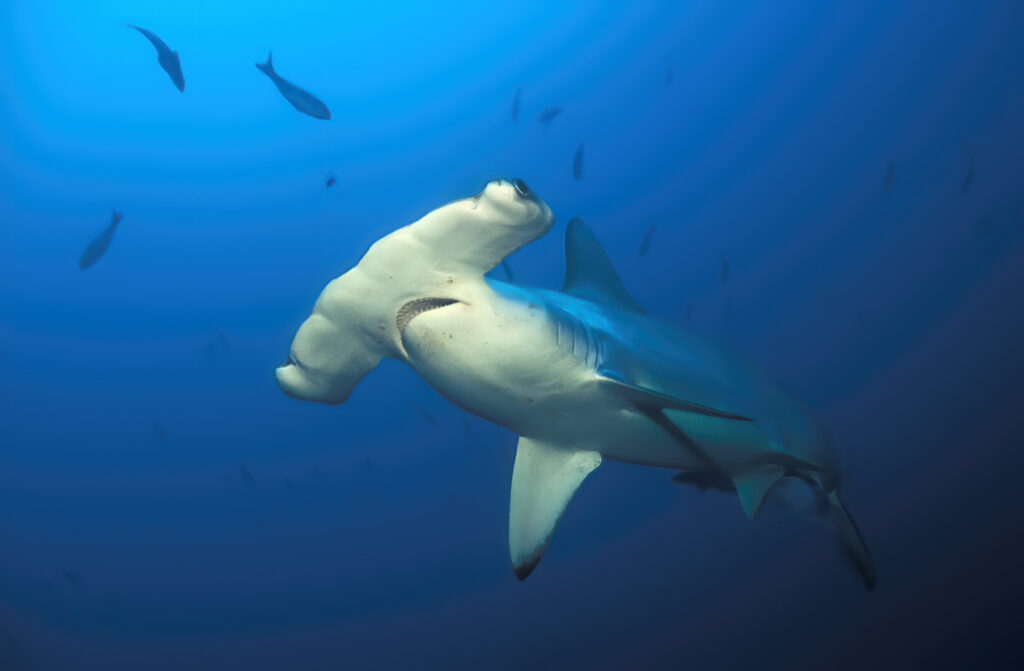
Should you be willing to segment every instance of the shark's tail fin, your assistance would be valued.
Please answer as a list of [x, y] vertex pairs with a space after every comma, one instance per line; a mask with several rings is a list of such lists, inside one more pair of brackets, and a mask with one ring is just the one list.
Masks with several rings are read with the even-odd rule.
[[840, 548], [843, 554], [863, 580], [868, 591], [873, 591], [876, 585], [876, 577], [875, 568], [863, 539], [858, 529], [839, 499], [836, 491], [827, 493], [827, 506], [824, 512], [825, 516], [836, 535]]
[[114, 209], [112, 209], [112, 223], [116, 225], [123, 219], [123, 215], [119, 213]]
[[271, 77], [276, 75], [273, 64], [272, 59], [272, 52], [268, 52], [268, 58], [266, 62], [262, 64], [258, 63], [255, 64], [258, 69], [265, 74]]

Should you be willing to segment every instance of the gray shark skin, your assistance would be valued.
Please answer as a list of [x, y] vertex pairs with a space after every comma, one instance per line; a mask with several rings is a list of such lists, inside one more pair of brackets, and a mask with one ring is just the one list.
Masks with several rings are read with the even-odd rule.
[[123, 216], [112, 210], [112, 220], [108, 227], [88, 245], [81, 255], [79, 261], [79, 266], [80, 270], [84, 270], [96, 264], [106, 253]]
[[495, 180], [475, 196], [450, 203], [376, 241], [356, 266], [328, 284], [293, 340], [288, 363], [275, 371], [282, 391], [300, 400], [337, 404], [346, 400], [360, 380], [386, 356], [403, 361], [444, 397], [469, 412], [516, 432], [519, 438], [511, 486], [509, 521], [510, 555], [515, 576], [525, 580], [543, 556], [565, 508], [583, 481], [606, 459], [685, 471], [676, 482], [736, 492], [747, 516], [755, 517], [766, 495], [779, 481], [810, 487], [822, 504], [822, 518], [833, 528], [843, 552], [871, 590], [876, 574], [861, 536], [838, 498], [839, 477], [837, 456], [808, 409], [758, 368], [720, 345], [652, 317], [629, 295], [597, 240], [583, 221], [575, 217], [566, 228], [566, 279], [561, 291], [521, 286], [484, 277], [514, 251], [545, 234], [555, 222], [551, 211], [521, 180]]
[[185, 83], [178, 52], [171, 50], [160, 38], [150, 31], [137, 26], [131, 25], [130, 27], [136, 29], [151, 42], [157, 51], [158, 61], [161, 66], [171, 79], [180, 92], [184, 92], [185, 88]]
[[272, 54], [268, 54], [267, 62], [262, 64], [257, 63], [256, 67], [270, 78], [283, 96], [295, 109], [312, 117], [323, 120], [331, 120], [331, 113], [327, 106], [315, 96], [278, 75], [274, 69], [272, 58]]

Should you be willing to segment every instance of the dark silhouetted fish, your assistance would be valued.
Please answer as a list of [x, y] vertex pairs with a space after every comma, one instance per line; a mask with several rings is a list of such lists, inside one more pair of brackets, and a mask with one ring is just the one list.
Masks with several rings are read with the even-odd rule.
[[540, 113], [537, 118], [538, 123], [546, 125], [561, 114], [562, 108], [558, 106], [549, 106]]
[[892, 160], [889, 160], [887, 169], [883, 183], [883, 190], [886, 194], [891, 191], [894, 181], [894, 164]]
[[268, 54], [268, 61], [263, 64], [256, 63], [256, 67], [270, 78], [283, 96], [294, 108], [303, 113], [318, 119], [331, 120], [331, 113], [325, 104], [314, 95], [279, 76], [274, 69], [272, 58], [272, 54]]
[[412, 403], [413, 408], [417, 411], [424, 420], [425, 421], [432, 426], [436, 426], [437, 422], [434, 416], [427, 410], [423, 407], [415, 403]]
[[666, 69], [664, 77], [663, 82], [666, 87], [670, 87], [674, 81], [674, 67], [670, 64]]
[[70, 583], [77, 586], [81, 584], [82, 580], [81, 576], [78, 574], [69, 570], [64, 570], [62, 573], [63, 578]]
[[501, 263], [502, 267], [509, 282], [514, 282], [514, 275], [510, 265], [504, 258]]
[[332, 174], [329, 173], [325, 180], [325, 187], [330, 188], [336, 184], [336, 177]]
[[964, 146], [968, 161], [968, 169], [963, 179], [961, 186], [961, 195], [965, 195], [972, 187], [975, 175], [975, 160], [973, 150], [969, 145], [965, 143]]
[[972, 231], [974, 236], [979, 238], [984, 236], [989, 230], [992, 224], [992, 220], [990, 216], [986, 214], [977, 219], [972, 227]]
[[183, 73], [181, 68], [179, 55], [176, 51], [172, 51], [160, 38], [150, 31], [133, 25], [131, 27], [137, 30], [151, 42], [157, 51], [159, 64], [169, 76], [177, 88], [183, 92], [185, 88]]
[[649, 251], [651, 246], [653, 236], [656, 231], [656, 224], [651, 224], [648, 228], [643, 238], [642, 239], [637, 251], [638, 255], [642, 257], [646, 255]]
[[152, 422], [151, 425], [154, 432], [157, 438], [161, 443], [165, 443], [168, 438], [168, 434], [166, 430], [160, 424], [156, 422]]
[[112, 220], [109, 226], [97, 237], [89, 244], [80, 257], [79, 262], [79, 269], [84, 270], [96, 264], [105, 254], [113, 238], [119, 223], [124, 217], [112, 209]]
[[584, 146], [581, 142], [576, 151], [573, 162], [573, 174], [575, 180], [579, 180], [582, 176], [583, 164]]
[[220, 361], [226, 358], [230, 351], [230, 342], [227, 336], [222, 332], [218, 332], [205, 343], [203, 351], [203, 358], [208, 362]]
[[239, 473], [245, 485], [249, 486], [253, 486], [256, 482], [252, 473], [245, 463], [239, 463]]
[[720, 276], [721, 282], [724, 284], [728, 283], [730, 276], [730, 267], [729, 262], [727, 257], [723, 255], [721, 263]]
[[514, 95], [510, 111], [511, 111], [511, 116], [514, 123], [518, 121], [520, 109], [521, 96], [522, 90], [521, 88], [517, 88]]

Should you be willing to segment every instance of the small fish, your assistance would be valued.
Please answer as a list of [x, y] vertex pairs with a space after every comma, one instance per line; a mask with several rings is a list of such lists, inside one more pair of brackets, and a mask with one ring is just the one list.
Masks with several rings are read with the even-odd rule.
[[314, 95], [279, 76], [274, 69], [272, 58], [272, 54], [268, 54], [268, 61], [263, 64], [256, 64], [257, 68], [269, 77], [283, 96], [294, 108], [303, 113], [318, 119], [331, 120], [331, 113], [325, 104]]
[[79, 269], [84, 270], [96, 264], [105, 254], [113, 238], [119, 223], [124, 217], [112, 209], [112, 221], [108, 227], [88, 245], [80, 257], [79, 262]]
[[336, 177], [332, 174], [328, 174], [325, 180], [325, 187], [330, 188], [336, 184]]
[[510, 265], [504, 258], [501, 263], [503, 269], [509, 282], [514, 282], [515, 280], [513, 272]]
[[961, 195], [965, 195], [971, 188], [975, 177], [975, 160], [973, 150], [969, 145], [965, 143], [964, 147], [968, 160], [968, 169], [963, 179], [961, 186]]
[[583, 167], [584, 145], [581, 142], [576, 151], [573, 162], [573, 171], [574, 179], [577, 180], [581, 179]]
[[251, 487], [255, 484], [255, 480], [252, 473], [245, 463], [239, 463], [239, 473], [241, 477], [244, 484]]
[[230, 342], [226, 334], [221, 331], [216, 334], [208, 340], [204, 346], [203, 354], [203, 358], [208, 362], [218, 361], [226, 358], [230, 351]]
[[165, 443], [168, 439], [168, 434], [164, 427], [156, 422], [152, 422], [151, 425], [154, 432], [160, 443]]
[[562, 108], [558, 106], [549, 106], [540, 113], [537, 118], [537, 122], [545, 125], [560, 115], [562, 111]]
[[513, 97], [511, 108], [511, 116], [514, 123], [518, 121], [520, 109], [521, 96], [522, 90], [521, 88], [517, 88]]
[[648, 228], [638, 248], [637, 252], [640, 257], [644, 256], [649, 252], [653, 236], [657, 229], [655, 224], [651, 224]]
[[132, 25], [128, 27], [136, 29], [151, 42], [157, 51], [159, 64], [169, 76], [179, 91], [184, 92], [185, 84], [180, 62], [180, 58], [178, 52], [171, 50], [160, 38], [150, 31], [136, 26]]
[[972, 233], [977, 238], [983, 237], [991, 227], [992, 221], [990, 215], [983, 215], [977, 219], [972, 227]]
[[671, 87], [674, 81], [674, 67], [670, 64], [667, 68], [664, 75], [663, 82], [665, 87]]
[[423, 407], [415, 403], [412, 403], [413, 408], [417, 411], [424, 420], [425, 421], [432, 426], [436, 426], [437, 424], [436, 418], [428, 411]]
[[729, 262], [727, 257], [723, 255], [721, 263], [720, 275], [721, 281], [724, 284], [728, 283], [730, 276], [730, 267]]
[[894, 164], [892, 160], [889, 160], [883, 183], [883, 192], [888, 193], [891, 191], [894, 181]]
[[78, 574], [69, 570], [63, 570], [62, 573], [63, 578], [70, 583], [77, 586], [81, 584], [82, 580], [81, 576]]

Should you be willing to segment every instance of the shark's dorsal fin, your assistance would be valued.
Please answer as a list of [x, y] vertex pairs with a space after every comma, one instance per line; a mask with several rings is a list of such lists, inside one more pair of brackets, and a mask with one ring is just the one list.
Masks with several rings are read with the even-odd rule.
[[760, 508], [767, 493], [785, 474], [785, 470], [781, 465], [767, 464], [752, 469], [732, 478], [744, 509], [749, 518], [753, 518]]
[[515, 575], [522, 581], [530, 574], [545, 552], [555, 529], [568, 503], [582, 482], [601, 462], [601, 455], [596, 451], [565, 449], [520, 436], [515, 460], [510, 498], [509, 533], [510, 554]]
[[592, 301], [635, 312], [644, 313], [643, 309], [629, 294], [614, 269], [606, 253], [586, 223], [578, 217], [573, 217], [568, 224], [566, 234], [566, 271], [563, 292]]

